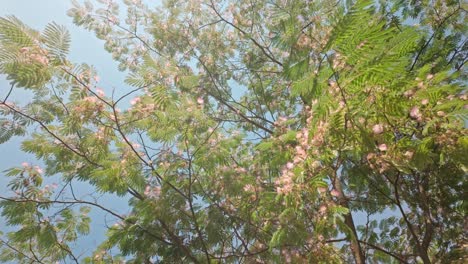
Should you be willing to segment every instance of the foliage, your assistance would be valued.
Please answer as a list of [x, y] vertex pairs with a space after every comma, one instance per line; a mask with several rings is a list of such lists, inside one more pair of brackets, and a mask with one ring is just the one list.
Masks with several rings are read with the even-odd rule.
[[[41, 34], [12, 16], [0, 19], [0, 73], [6, 75], [12, 86], [0, 104], [0, 144], [15, 136], [25, 136], [21, 145], [22, 150], [33, 154], [45, 165], [44, 169], [27, 163], [4, 171], [13, 194], [0, 197], [1, 216], [16, 230], [2, 235], [0, 261], [25, 263], [65, 261], [92, 263], [313, 263], [447, 263], [466, 260], [465, 211], [464, 194], [468, 160], [466, 72], [466, 6], [457, 1], [265, 1], [190, 1], [168, 0], [154, 10], [138, 0], [124, 2], [126, 17], [124, 22], [116, 2], [100, 0], [98, 5], [74, 2], [69, 14], [76, 24], [94, 32], [117, 62], [130, 88], [118, 99], [99, 86], [99, 75], [91, 65], [73, 63], [66, 58], [71, 39], [66, 29], [54, 23], [49, 24]], [[79, 237], [93, 231], [89, 213], [92, 208], [106, 212], [114, 221], [101, 245], [86, 257], [78, 256], [73, 247]], [[126, 215], [112, 210], [98, 200], [84, 200], [75, 196], [72, 186], [78, 181], [88, 182], [97, 192], [126, 197], [131, 213]], [[8, 101], [10, 94], [21, 88], [32, 90], [34, 98], [24, 105]], [[63, 181], [56, 186], [43, 184], [44, 177], [56, 175]], [[409, 17], [422, 24], [411, 26]], [[366, 221], [355, 218], [365, 213]]]

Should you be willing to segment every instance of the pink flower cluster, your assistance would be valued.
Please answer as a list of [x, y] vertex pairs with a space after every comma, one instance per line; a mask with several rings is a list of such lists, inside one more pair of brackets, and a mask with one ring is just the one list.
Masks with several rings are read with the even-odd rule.
[[311, 141], [311, 144], [317, 147], [321, 146], [324, 142], [324, 138], [326, 131], [327, 127], [327, 123], [322, 121], [320, 121], [317, 126], [317, 128]]
[[161, 187], [159, 186], [153, 186], [147, 185], [144, 192], [145, 195], [150, 198], [156, 198], [160, 196], [161, 192]]
[[390, 168], [390, 164], [385, 160], [386, 155], [377, 155], [374, 153], [368, 153], [366, 157], [367, 160], [370, 168], [374, 169], [378, 169], [378, 173], [382, 173], [386, 171]]
[[43, 172], [42, 168], [41, 168], [38, 166], [34, 166], [34, 170], [39, 174], [42, 174]]
[[46, 66], [49, 64], [49, 60], [47, 56], [48, 55], [48, 51], [44, 49], [38, 48], [24, 47], [20, 49], [20, 53], [21, 53], [31, 62], [36, 62]]
[[278, 178], [277, 178], [275, 182], [276, 188], [277, 193], [286, 195], [292, 192], [293, 186], [293, 180], [294, 174], [292, 170], [290, 170], [294, 167], [292, 163], [288, 163], [282, 171], [282, 175]]
[[98, 99], [96, 97], [92, 96], [88, 96], [82, 99], [84, 100], [84, 101], [92, 103], [96, 103]]
[[287, 249], [285, 248], [281, 250], [281, 254], [283, 255], [285, 262], [286, 263], [294, 263], [292, 262], [298, 259], [301, 258], [301, 254], [300, 254], [299, 250], [295, 249]]
[[96, 93], [99, 97], [103, 97], [105, 94], [103, 90], [104, 89], [98, 88], [96, 89]]
[[304, 34], [300, 34], [302, 35], [300, 36], [298, 41], [297, 44], [298, 47], [303, 48], [310, 47], [312, 41], [311, 41], [310, 37]]
[[245, 192], [255, 192], [255, 188], [252, 184], [248, 184], [244, 186], [243, 189]]
[[373, 126], [372, 129], [373, 133], [377, 135], [383, 133], [384, 129], [383, 125], [381, 124], [377, 124]]
[[37, 174], [41, 174], [43, 173], [43, 169], [41, 167], [37, 166], [32, 166], [28, 163], [26, 162], [22, 162], [21, 165], [26, 169], [30, 171], [33, 171], [37, 173]]
[[100, 140], [106, 139], [105, 138], [105, 128], [103, 127], [99, 127], [99, 128], [95, 133], [96, 138]]
[[422, 121], [422, 115], [418, 107], [416, 106], [415, 106], [410, 110], [409, 114], [411, 118], [416, 120], [418, 121]]
[[131, 105], [135, 105], [141, 101], [141, 98], [140, 97], [137, 97], [133, 98], [130, 102]]

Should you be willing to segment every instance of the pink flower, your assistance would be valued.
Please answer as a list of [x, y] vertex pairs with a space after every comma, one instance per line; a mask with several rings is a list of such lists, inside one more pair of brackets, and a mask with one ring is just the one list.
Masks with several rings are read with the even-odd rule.
[[292, 178], [294, 175], [292, 172], [288, 171], [285, 169], [283, 169], [281, 177], [277, 178], [275, 181], [275, 185], [277, 186], [276, 190], [278, 194], [288, 194], [292, 191], [293, 187], [293, 182]]
[[304, 149], [300, 146], [296, 146], [296, 149], [295, 147], [297, 155], [302, 158], [305, 158], [307, 155]]
[[98, 88], [96, 89], [96, 93], [99, 97], [103, 97], [105, 95], [104, 91], [100, 88]]
[[43, 172], [42, 168], [41, 168], [38, 166], [34, 166], [34, 170], [35, 169], [37, 173], [42, 174]]
[[380, 151], [387, 151], [387, 149], [388, 149], [386, 144], [380, 144], [378, 147]]
[[429, 101], [428, 99], [424, 99], [420, 102], [424, 105], [426, 105], [430, 102]]
[[151, 188], [148, 184], [145, 188], [144, 194], [147, 195], [149, 195], [151, 190]]
[[404, 93], [405, 98], [406, 97], [411, 97], [414, 93], [414, 91], [410, 90], [406, 91]]
[[288, 162], [286, 165], [287, 169], [291, 170], [292, 168], [293, 170], [294, 164], [292, 162]]
[[380, 134], [382, 133], [384, 129], [382, 124], [377, 124], [373, 126], [372, 130], [374, 134]]
[[278, 119], [279, 124], [280, 123], [283, 123], [289, 120], [287, 119], [289, 118], [282, 116], [281, 115]]
[[330, 193], [330, 195], [334, 197], [338, 197], [339, 196], [339, 192], [335, 189], [333, 189]]
[[197, 103], [201, 105], [204, 104], [204, 99], [202, 97], [198, 97], [197, 99]]
[[152, 198], [154, 198], [160, 195], [161, 191], [161, 187], [159, 186], [152, 187], [148, 185], [145, 188], [144, 194], [149, 197]]
[[325, 205], [321, 205], [319, 208], [319, 212], [323, 214], [324, 212], [325, 214], [327, 210], [327, 206]]
[[130, 102], [131, 105], [134, 105], [141, 101], [141, 98], [137, 97], [133, 98]]
[[302, 132], [299, 131], [296, 135], [296, 139], [298, 139], [298, 140], [302, 138], [303, 134], [302, 136]]
[[254, 186], [250, 184], [248, 184], [243, 187], [243, 188], [245, 192], [254, 192], [255, 190]]
[[44, 65], [48, 65], [49, 61], [47, 57], [43, 56], [38, 56], [34, 58], [36, 61]]
[[235, 170], [237, 173], [246, 173], [247, 171], [245, 168], [241, 167], [236, 167]]
[[87, 96], [89, 97], [85, 97], [84, 100], [91, 103], [95, 103], [97, 102], [97, 98], [93, 96]]
[[420, 119], [422, 116], [420, 112], [418, 107], [416, 106], [414, 106], [410, 111], [410, 117], [414, 119]]
[[161, 187], [159, 186], [157, 186], [153, 188], [153, 193], [158, 196], [161, 194]]
[[295, 156], [293, 160], [294, 163], [297, 164], [303, 161], [303, 158], [299, 157], [300, 156]]
[[24, 167], [29, 167], [29, 163], [25, 162], [24, 161], [21, 165]]
[[342, 99], [339, 103], [340, 108], [344, 108], [346, 105], [346, 104]]
[[325, 193], [327, 190], [327, 188], [325, 187], [318, 187], [317, 189], [319, 193]]

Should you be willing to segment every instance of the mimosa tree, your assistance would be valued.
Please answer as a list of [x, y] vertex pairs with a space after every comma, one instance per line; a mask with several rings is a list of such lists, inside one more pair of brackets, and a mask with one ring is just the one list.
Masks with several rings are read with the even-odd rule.
[[[468, 155], [466, 73], [466, 6], [460, 1], [342, 1], [257, 0], [253, 1], [168, 0], [158, 7], [149, 6], [138, 0], [124, 0], [125, 15], [120, 14], [117, 2], [100, 0], [96, 5], [74, 2], [69, 14], [76, 24], [93, 32], [102, 40], [126, 77], [124, 95], [118, 97], [109, 89], [100, 87], [100, 76], [91, 65], [74, 63], [67, 58], [70, 41], [67, 29], [52, 23], [39, 32], [12, 16], [0, 19], [0, 71], [11, 83], [11, 87], [3, 87], [0, 105], [0, 142], [8, 141], [13, 136], [24, 136], [20, 149], [36, 156], [39, 164], [22, 163], [6, 170], [2, 177], [9, 177], [11, 193], [0, 195], [0, 209], [3, 219], [15, 230], [2, 235], [0, 261], [26, 263], [82, 262], [89, 263], [362, 263], [436, 263], [466, 260], [465, 202]], [[92, 210], [103, 210], [114, 221], [101, 245], [85, 257], [76, 255], [75, 240], [93, 231], [93, 221], [88, 214]], [[72, 187], [78, 181], [88, 182], [97, 192], [126, 197], [131, 214], [114, 211], [100, 201], [76, 197]], [[16, 89], [27, 89], [35, 95], [27, 103], [12, 102]], [[57, 186], [44, 184], [43, 179], [50, 176], [61, 177]]]

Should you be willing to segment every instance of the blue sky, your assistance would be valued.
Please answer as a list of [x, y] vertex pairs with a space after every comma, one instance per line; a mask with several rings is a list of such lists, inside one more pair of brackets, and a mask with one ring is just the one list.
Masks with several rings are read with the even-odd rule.
[[[59, 24], [67, 27], [71, 34], [72, 41], [69, 59], [75, 63], [80, 63], [85, 62], [91, 65], [95, 66], [101, 78], [100, 84], [107, 90], [116, 89], [129, 89], [123, 85], [124, 74], [117, 70], [117, 64], [113, 61], [111, 56], [103, 49], [103, 42], [95, 37], [94, 34], [76, 26], [72, 23], [72, 19], [66, 15], [67, 10], [71, 7], [71, 1], [67, 0], [0, 0], [0, 16], [14, 15], [28, 25], [37, 30], [42, 30], [49, 23], [53, 21]], [[8, 142], [0, 145], [0, 171], [15, 166], [20, 166], [21, 162], [26, 162], [34, 164], [41, 164], [31, 155], [21, 152], [20, 147], [21, 138], [14, 138]], [[93, 228], [90, 236], [81, 238], [76, 246], [77, 250], [74, 252], [78, 255], [82, 254], [89, 255], [104, 237], [106, 215], [101, 212], [94, 210], [90, 215], [97, 220], [92, 223]], [[121, 199], [116, 199], [111, 196], [103, 196], [102, 203], [107, 206], [116, 210], [121, 213], [125, 213], [126, 203]], [[10, 98], [11, 101], [27, 102], [30, 94], [19, 89], [15, 89]], [[10, 86], [4, 75], [0, 75], [0, 98], [3, 98], [9, 90]], [[91, 192], [90, 186], [82, 183], [77, 183], [75, 187], [79, 193], [84, 194]], [[7, 180], [0, 172], [0, 192], [5, 193]], [[0, 231], [5, 231], [9, 229], [4, 229], [3, 219], [0, 218]], [[53, 178], [47, 181], [51, 182], [58, 180]], [[91, 197], [83, 197], [87, 200]], [[107, 221], [111, 218], [107, 216]]]
[[[111, 57], [103, 48], [103, 42], [95, 37], [92, 33], [85, 30], [74, 25], [71, 18], [66, 15], [67, 10], [71, 7], [70, 1], [64, 0], [1, 0], [0, 5], [0, 16], [14, 15], [31, 27], [38, 30], [42, 30], [48, 23], [53, 21], [68, 28], [71, 34], [72, 40], [71, 49], [69, 59], [73, 62], [78, 63], [85, 62], [95, 66], [101, 76], [101, 86], [112, 87], [118, 88], [123, 82], [123, 74], [118, 71], [116, 63], [112, 61]], [[18, 139], [11, 142], [0, 146], [0, 154], [2, 158], [0, 161], [0, 170], [15, 163], [24, 161], [25, 155], [18, 150]], [[25, 103], [30, 95], [19, 89], [15, 89], [10, 98], [13, 100], [20, 100]], [[5, 75], [0, 75], [0, 96], [5, 96], [9, 89], [10, 85], [5, 79]], [[8, 155], [3, 154], [8, 152]]]

